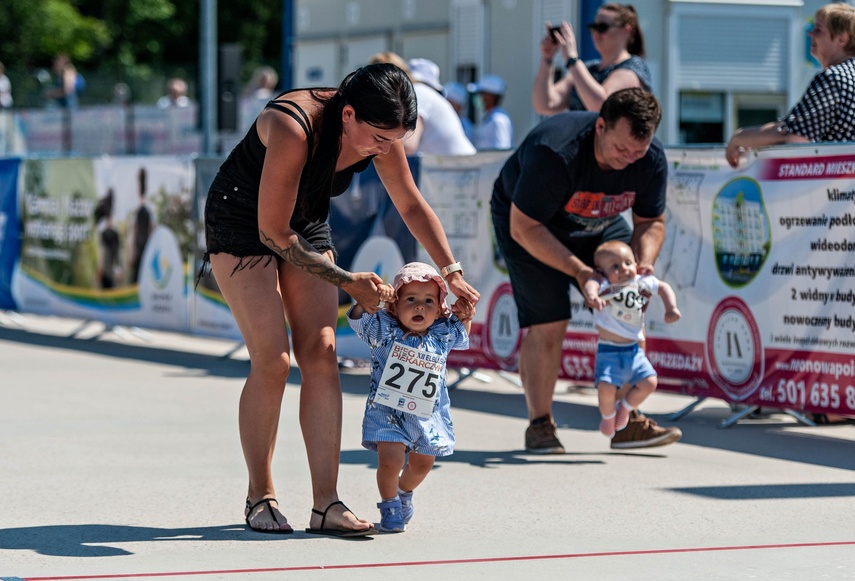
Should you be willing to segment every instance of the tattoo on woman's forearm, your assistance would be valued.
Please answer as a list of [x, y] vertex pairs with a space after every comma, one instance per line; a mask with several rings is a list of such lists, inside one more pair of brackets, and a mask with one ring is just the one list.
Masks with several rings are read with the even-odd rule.
[[338, 287], [342, 287], [353, 280], [352, 274], [337, 266], [316, 250], [303, 238], [297, 234], [297, 243], [287, 247], [281, 247], [261, 229], [261, 241], [285, 261]]

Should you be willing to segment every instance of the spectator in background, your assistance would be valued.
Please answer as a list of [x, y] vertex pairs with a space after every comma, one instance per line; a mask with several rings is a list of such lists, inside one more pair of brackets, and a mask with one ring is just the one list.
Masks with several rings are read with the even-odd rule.
[[275, 90], [278, 83], [278, 75], [272, 67], [264, 65], [256, 68], [246, 90], [246, 95], [253, 99], [267, 101], [275, 96]]
[[112, 102], [117, 105], [126, 106], [130, 104], [131, 96], [131, 90], [129, 84], [122, 82], [118, 82], [113, 86], [112, 95]]
[[188, 87], [184, 79], [177, 77], [172, 77], [167, 83], [167, 94], [158, 99], [157, 103], [157, 107], [164, 109], [175, 107], [183, 108], [191, 106], [191, 101], [187, 95]]
[[392, 64], [396, 66], [405, 72], [412, 82], [411, 72], [408, 63], [401, 56], [396, 53], [386, 51], [388, 52], [380, 52], [373, 55], [369, 61], [369, 64], [377, 64], [381, 63]]
[[264, 65], [256, 68], [253, 73], [252, 77], [245, 89], [241, 101], [240, 115], [244, 122], [248, 123], [260, 114], [270, 100], [277, 96], [276, 87], [278, 83], [278, 75], [272, 67]]
[[[546, 23], [547, 32], [541, 42], [541, 62], [534, 81], [532, 96], [534, 110], [541, 115], [550, 115], [566, 110], [599, 111], [605, 99], [615, 91], [636, 86], [651, 91], [651, 74], [644, 59], [645, 52], [643, 36], [638, 21], [638, 16], [633, 6], [614, 3], [608, 3], [600, 7], [593, 23], [588, 25], [595, 47], [601, 59], [580, 63], [576, 38], [573, 27], [565, 21], [553, 33], [550, 22]], [[565, 76], [555, 83], [554, 56], [560, 51], [566, 70]]]
[[502, 78], [496, 75], [486, 75], [476, 86], [476, 90], [479, 94], [483, 104], [484, 112], [480, 126], [476, 133], [476, 147], [480, 150], [505, 150], [513, 148], [513, 126], [509, 115], [500, 105], [506, 91], [506, 83]]
[[469, 93], [463, 83], [453, 82], [445, 84], [445, 94], [446, 98], [451, 104], [461, 121], [465, 134], [469, 141], [474, 143], [475, 139], [475, 128], [468, 116]]
[[418, 102], [418, 120], [416, 129], [404, 142], [406, 153], [419, 153], [449, 155], [472, 155], [477, 151], [465, 134], [457, 114], [451, 105], [443, 95], [443, 87], [439, 80], [440, 74], [439, 67], [432, 61], [422, 58], [408, 60], [410, 72]]
[[855, 7], [842, 3], [832, 3], [822, 7], [816, 12], [814, 26], [810, 33], [810, 54], [818, 60], [823, 70], [816, 75], [798, 103], [794, 106], [783, 120], [737, 130], [728, 142], [725, 157], [731, 166], [737, 167], [744, 152], [749, 149], [786, 143], [811, 142], [842, 142], [855, 140], [855, 57]]
[[407, 73], [413, 84], [417, 100], [418, 115], [416, 128], [403, 142], [405, 151], [409, 156], [418, 153], [444, 155], [471, 155], [477, 151], [465, 135], [461, 124], [452, 106], [442, 95], [443, 88], [439, 81], [439, 67], [428, 59], [413, 59], [405, 62], [398, 54], [387, 52], [375, 54], [369, 62], [393, 64]]
[[5, 109], [11, 108], [13, 103], [11, 88], [11, 83], [5, 72], [5, 65], [0, 61], [0, 108]]
[[51, 87], [47, 90], [46, 97], [52, 101], [52, 105], [68, 109], [75, 109], [78, 105], [78, 98], [79, 94], [85, 87], [85, 81], [83, 77], [77, 70], [66, 54], [60, 53], [54, 59], [52, 68], [53, 72], [52, 83]]

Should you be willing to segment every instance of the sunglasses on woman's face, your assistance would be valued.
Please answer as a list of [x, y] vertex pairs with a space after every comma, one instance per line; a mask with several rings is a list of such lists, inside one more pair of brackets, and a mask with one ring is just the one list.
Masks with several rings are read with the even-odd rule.
[[604, 22], [594, 22], [587, 25], [591, 32], [596, 32], [602, 34], [606, 32], [611, 28], [618, 28], [622, 25], [615, 24], [611, 24]]

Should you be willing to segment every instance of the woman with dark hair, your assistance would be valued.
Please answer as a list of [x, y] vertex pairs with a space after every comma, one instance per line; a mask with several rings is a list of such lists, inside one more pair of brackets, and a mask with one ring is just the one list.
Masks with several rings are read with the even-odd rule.
[[[643, 36], [638, 21], [638, 16], [633, 6], [608, 2], [600, 7], [593, 23], [588, 24], [595, 48], [602, 58], [586, 62], [580, 61], [575, 33], [571, 25], [565, 21], [558, 27], [552, 28], [550, 22], [546, 23], [547, 32], [541, 42], [541, 62], [533, 85], [532, 100], [535, 111], [542, 115], [551, 115], [566, 110], [599, 111], [603, 103], [609, 95], [621, 89], [639, 87], [651, 91], [651, 74], [644, 59], [645, 53]], [[566, 73], [558, 82], [554, 81], [554, 55], [560, 50], [565, 63]]]
[[408, 167], [401, 140], [416, 127], [417, 111], [414, 90], [406, 74], [391, 64], [366, 65], [347, 76], [338, 88], [299, 89], [286, 92], [271, 100], [221, 167], [210, 188], [205, 210], [207, 254], [216, 281], [234, 316], [250, 354], [251, 368], [239, 401], [239, 427], [249, 478], [245, 515], [247, 525], [253, 530], [276, 533], [293, 533], [276, 500], [271, 470], [282, 399], [291, 364], [291, 346], [301, 372], [300, 419], [313, 488], [313, 507], [307, 532], [337, 536], [362, 536], [376, 532], [371, 523], [358, 518], [339, 500], [336, 488], [341, 444], [342, 402], [335, 339], [340, 287], [370, 314], [380, 309], [380, 276], [371, 272], [348, 272], [337, 266], [328, 222], [330, 198], [345, 192], [355, 172], [361, 172], [373, 161], [380, 178], [408, 228], [439, 266], [455, 295], [476, 303], [480, 295], [464, 281], [461, 265], [455, 261], [440, 222], [418, 190]]

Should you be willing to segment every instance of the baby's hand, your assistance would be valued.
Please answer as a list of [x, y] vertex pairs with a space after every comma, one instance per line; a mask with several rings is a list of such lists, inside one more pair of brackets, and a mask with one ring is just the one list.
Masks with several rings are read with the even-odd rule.
[[664, 318], [665, 322], [669, 324], [678, 321], [682, 316], [680, 311], [675, 306], [674, 310], [666, 311]]
[[389, 284], [383, 284], [377, 285], [377, 290], [380, 296], [380, 300], [387, 302], [393, 302], [395, 299], [395, 291], [393, 286]]
[[474, 317], [476, 310], [474, 305], [463, 297], [457, 299], [451, 307], [452, 314], [453, 312], [461, 322], [466, 322]]
[[601, 311], [606, 305], [606, 301], [598, 296], [588, 297], [587, 295], [585, 298], [585, 302], [588, 307], [597, 311]]
[[588, 268], [580, 270], [576, 277], [579, 282], [583, 297], [588, 307], [597, 311], [601, 311], [607, 304], [599, 295], [604, 281], [601, 279], [599, 274]]

